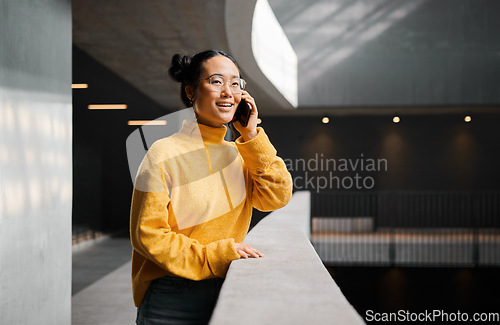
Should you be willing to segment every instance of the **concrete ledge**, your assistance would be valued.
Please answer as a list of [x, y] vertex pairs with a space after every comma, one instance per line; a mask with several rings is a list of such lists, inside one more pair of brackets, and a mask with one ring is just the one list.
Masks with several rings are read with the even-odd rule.
[[307, 237], [310, 201], [310, 192], [296, 192], [288, 206], [269, 215], [256, 225], [247, 236], [245, 241], [263, 252], [265, 257], [257, 259], [250, 258], [233, 261], [230, 267], [211, 321], [210, 325], [237, 324], [241, 325], [280, 324], [364, 324], [363, 320], [346, 299], [324, 266]]

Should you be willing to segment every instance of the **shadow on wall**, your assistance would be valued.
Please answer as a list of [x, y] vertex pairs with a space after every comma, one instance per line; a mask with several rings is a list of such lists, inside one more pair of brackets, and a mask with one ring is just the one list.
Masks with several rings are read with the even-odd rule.
[[306, 1], [270, 0], [271, 5], [299, 58], [299, 107], [360, 106], [410, 106], [491, 105], [500, 103], [500, 95], [496, 85], [500, 84], [498, 49], [496, 36], [500, 31], [500, 24], [495, 16], [500, 9], [500, 3], [495, 0], [478, 1], [461, 0], [452, 2], [420, 0], [413, 1], [369, 0], [354, 1], [344, 0], [322, 1]]

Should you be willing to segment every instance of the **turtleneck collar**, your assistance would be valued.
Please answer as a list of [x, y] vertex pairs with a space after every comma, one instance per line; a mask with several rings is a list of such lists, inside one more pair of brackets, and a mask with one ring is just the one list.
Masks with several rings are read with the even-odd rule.
[[181, 132], [192, 137], [193, 136], [198, 136], [201, 134], [202, 139], [205, 143], [216, 144], [220, 144], [224, 142], [224, 138], [228, 127], [224, 126], [219, 128], [217, 127], [213, 127], [202, 124], [188, 120], [184, 120], [183, 123]]
[[214, 144], [219, 144], [223, 142], [227, 130], [226, 126], [223, 125], [223, 126], [219, 128], [217, 127], [213, 127], [198, 123], [198, 126], [200, 130], [204, 142]]

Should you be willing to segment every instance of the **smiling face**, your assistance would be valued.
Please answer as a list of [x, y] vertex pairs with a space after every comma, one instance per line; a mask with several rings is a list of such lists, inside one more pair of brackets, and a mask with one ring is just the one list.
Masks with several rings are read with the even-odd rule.
[[[241, 93], [235, 95], [230, 88], [230, 84], [225, 84], [221, 91], [214, 91], [210, 84], [210, 77], [215, 76], [221, 76], [226, 80], [232, 80], [240, 77], [239, 71], [236, 65], [227, 57], [220, 55], [209, 59], [204, 63], [194, 103], [194, 108], [198, 122], [202, 124], [214, 127], [222, 127], [224, 123], [231, 122], [237, 107], [241, 100]], [[186, 91], [189, 97], [193, 98], [194, 93], [192, 88], [187, 87]]]

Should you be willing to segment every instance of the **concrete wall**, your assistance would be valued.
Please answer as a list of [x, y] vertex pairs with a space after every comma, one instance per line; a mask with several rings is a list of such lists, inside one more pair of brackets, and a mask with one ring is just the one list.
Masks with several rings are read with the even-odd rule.
[[71, 247], [72, 153], [71, 139], [72, 135], [71, 76], [71, 0], [30, 1], [26, 0], [0, 0], [0, 324], [69, 324], [71, 311]]

